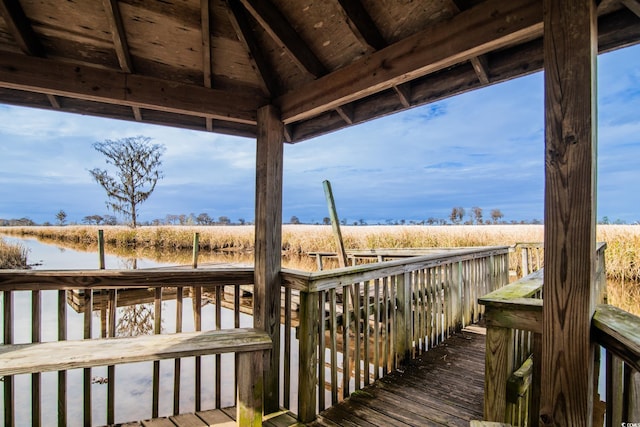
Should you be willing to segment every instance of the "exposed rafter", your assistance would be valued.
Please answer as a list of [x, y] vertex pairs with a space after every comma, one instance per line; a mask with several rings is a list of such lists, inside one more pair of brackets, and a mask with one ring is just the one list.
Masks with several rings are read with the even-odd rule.
[[371, 51], [379, 50], [387, 46], [387, 43], [379, 31], [374, 22], [362, 4], [360, 0], [338, 0], [346, 15], [347, 21], [353, 33], [360, 42]]
[[621, 3], [634, 13], [639, 17], [640, 17], [640, 1], [636, 0], [621, 0]]
[[409, 108], [411, 105], [411, 85], [409, 81], [407, 83], [395, 86], [393, 88], [397, 95], [400, 100], [400, 102], [405, 108]]
[[[210, 11], [210, 7], [209, 0], [201, 0], [201, 8], [200, 6], [201, 16], [202, 56], [203, 72], [203, 86], [207, 88], [212, 88], [212, 69], [211, 46]], [[206, 121], [206, 130], [212, 132], [213, 130], [213, 119], [207, 116]]]
[[488, 61], [486, 55], [482, 55], [480, 56], [471, 58], [470, 62], [479, 79], [482, 84], [488, 84], [490, 80], [489, 77], [489, 72]]
[[411, 80], [443, 69], [505, 46], [540, 36], [542, 32], [542, 10], [539, 2], [530, 0], [515, 0], [507, 3], [495, 0], [490, 0], [455, 16], [445, 24], [435, 25], [348, 65], [283, 96], [277, 100], [285, 124], [310, 118], [349, 102], [357, 100]]
[[[482, 55], [477, 57], [473, 57], [469, 60], [472, 66], [478, 77], [479, 81], [483, 84], [489, 84], [489, 72], [488, 61], [485, 55]], [[464, 9], [460, 7], [459, 0], [451, 0], [450, 2], [453, 10], [457, 13], [459, 13]]]
[[282, 14], [276, 6], [269, 0], [240, 0], [246, 9], [280, 47], [285, 50], [295, 63], [303, 70], [315, 77], [323, 76], [327, 71], [325, 67]]
[[45, 50], [34, 31], [19, 2], [15, 0], [0, 0], [0, 11], [11, 33], [21, 50], [28, 55], [37, 56], [45, 56]]
[[47, 99], [48, 99], [51, 105], [54, 109], [60, 109], [61, 107], [57, 98], [53, 95], [47, 95]]
[[130, 55], [125, 31], [117, 0], [103, 0], [104, 9], [108, 20], [113, 41], [114, 48], [121, 68], [124, 72], [131, 73], [134, 71]]
[[345, 105], [339, 107], [335, 109], [335, 110], [345, 122], [346, 123], [350, 125], [353, 124], [353, 105], [349, 104], [345, 104]]
[[[118, 0], [103, 0], [104, 9], [108, 20], [112, 37], [114, 49], [116, 53], [121, 70], [127, 73], [133, 73], [134, 69], [130, 54], [123, 22], [118, 3]], [[140, 109], [137, 107], [132, 107], [132, 112], [136, 121], [142, 121], [142, 117]]]
[[[4, 53], [0, 58], [0, 87], [61, 96], [181, 114], [255, 125], [256, 121], [256, 110], [267, 102], [264, 98], [186, 84], [132, 74], [88, 67], [67, 63], [16, 54]], [[47, 74], [41, 74], [43, 69], [47, 70]]]
[[270, 96], [274, 96], [280, 93], [281, 89], [273, 70], [258, 43], [252, 31], [248, 20], [249, 18], [245, 8], [242, 5], [239, 0], [228, 0], [229, 12], [229, 17], [239, 40], [245, 45], [249, 53], [251, 63], [259, 77], [261, 83], [266, 94]]

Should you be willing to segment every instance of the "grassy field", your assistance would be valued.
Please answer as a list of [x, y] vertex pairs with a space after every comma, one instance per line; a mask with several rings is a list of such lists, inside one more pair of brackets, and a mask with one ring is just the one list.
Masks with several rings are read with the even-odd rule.
[[[493, 245], [511, 245], [524, 242], [541, 242], [543, 238], [543, 225], [483, 225], [479, 226], [344, 226], [342, 230], [345, 246], [350, 249], [482, 246]], [[156, 227], [140, 227], [134, 230], [127, 227], [103, 227], [106, 244], [113, 248], [146, 248], [165, 252], [178, 249], [191, 249], [195, 232], [200, 233], [200, 251], [216, 251], [221, 250], [245, 252], [252, 252], [254, 241], [254, 226], [161, 226]], [[600, 225], [597, 231], [597, 239], [607, 243], [606, 260], [609, 277], [613, 279], [640, 281], [640, 226], [628, 225]], [[318, 225], [284, 225], [283, 230], [283, 252], [289, 256], [316, 251], [334, 251], [335, 245], [330, 226]], [[40, 238], [84, 245], [96, 245], [98, 226], [65, 226], [61, 227], [2, 227], [0, 233]]]
[[4, 240], [0, 239], [0, 269], [23, 269], [27, 268], [27, 250], [18, 245], [7, 244]]
[[[103, 227], [108, 251], [121, 255], [132, 252], [132, 247], [136, 248], [134, 256], [179, 264], [189, 264], [194, 232], [200, 233], [200, 262], [247, 262], [254, 245], [254, 226], [163, 226], [158, 227], [141, 227], [135, 230], [125, 227]], [[541, 242], [543, 238], [543, 225], [483, 225], [479, 226], [344, 226], [342, 230], [345, 246], [350, 249], [442, 247], [506, 245], [529, 242]], [[610, 303], [640, 315], [640, 226], [630, 225], [599, 225], [597, 231], [597, 240], [607, 243], [606, 258]], [[318, 251], [335, 251], [335, 244], [330, 226], [312, 225], [284, 225], [283, 230], [283, 253], [286, 257], [284, 267], [311, 270], [315, 269], [315, 262], [304, 253]], [[86, 248], [96, 252], [98, 226], [66, 226], [62, 227], [2, 227], [0, 232], [18, 236], [28, 236], [57, 241], [64, 245]], [[519, 253], [512, 253], [511, 265], [516, 266], [520, 261]], [[219, 250], [229, 251], [220, 257]], [[0, 245], [0, 253], [8, 251]]]

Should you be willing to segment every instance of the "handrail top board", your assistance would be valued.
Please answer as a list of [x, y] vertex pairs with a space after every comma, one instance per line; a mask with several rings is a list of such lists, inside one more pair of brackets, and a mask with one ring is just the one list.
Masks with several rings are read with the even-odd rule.
[[530, 298], [533, 295], [541, 289], [543, 285], [543, 269], [540, 269], [519, 280], [485, 295], [478, 299], [479, 304], [490, 305], [498, 303], [503, 303], [509, 300]]
[[592, 321], [592, 333], [599, 344], [611, 351], [630, 365], [637, 371], [640, 371], [640, 317], [614, 306], [603, 304], [597, 306]]
[[0, 376], [55, 371], [167, 359], [225, 353], [260, 351], [270, 350], [273, 343], [266, 332], [250, 328], [234, 329], [184, 333], [149, 335], [131, 337], [109, 338], [0, 345]]
[[469, 249], [453, 250], [443, 255], [441, 253], [388, 261], [379, 262], [335, 269], [316, 272], [305, 272], [288, 269], [282, 269], [285, 285], [298, 289], [304, 290], [304, 282], [308, 282], [307, 292], [318, 292], [358, 282], [401, 274], [449, 263], [487, 257], [493, 255], [500, 255], [509, 253], [510, 246], [494, 246], [492, 247], [483, 247], [479, 249]]
[[130, 270], [102, 270], [98, 269], [82, 270], [0, 270], [0, 291], [25, 290], [63, 290], [96, 288], [101, 289], [169, 287], [186, 286], [200, 286], [224, 284], [252, 284], [254, 279], [254, 267], [207, 269], [188, 269], [180, 267], [170, 268]]

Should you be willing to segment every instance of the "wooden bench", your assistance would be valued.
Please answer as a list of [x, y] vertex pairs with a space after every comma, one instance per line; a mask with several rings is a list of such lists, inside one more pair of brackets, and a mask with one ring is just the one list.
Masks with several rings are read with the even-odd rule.
[[84, 340], [0, 345], [0, 376], [56, 371], [139, 362], [226, 353], [236, 353], [238, 366], [237, 391], [237, 421], [239, 425], [262, 425], [262, 396], [263, 392], [262, 369], [263, 353], [272, 349], [272, 342], [266, 332], [253, 329], [231, 329], [225, 330], [140, 336], [136, 337], [91, 339]]

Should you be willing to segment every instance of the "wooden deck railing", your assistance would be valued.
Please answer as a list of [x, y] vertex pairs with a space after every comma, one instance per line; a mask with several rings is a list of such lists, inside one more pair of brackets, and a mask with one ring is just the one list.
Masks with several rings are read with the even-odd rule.
[[[154, 334], [181, 333], [185, 328], [183, 300], [187, 295], [191, 298], [193, 322], [189, 321], [190, 330], [198, 331], [241, 328], [240, 312], [246, 311], [241, 297], [246, 286], [253, 286], [253, 268], [202, 270], [176, 268], [151, 270], [24, 271], [0, 271], [0, 288], [2, 292], [3, 336], [5, 345], [15, 344], [15, 330], [29, 328], [24, 323], [25, 318], [31, 325], [31, 337], [20, 341], [37, 343], [41, 341], [44, 332], [51, 332], [52, 323], [57, 332], [55, 341], [86, 339], [105, 342], [102, 338], [129, 334], [125, 332], [118, 333], [116, 320], [130, 314], [135, 324], [135, 316], [148, 315], [145, 330], [151, 329]], [[58, 411], [58, 425], [67, 425], [69, 404], [81, 405], [85, 425], [91, 425], [95, 417], [101, 424], [128, 421], [118, 417], [115, 411], [117, 379], [115, 365], [109, 365], [106, 379], [107, 395], [105, 411], [94, 415], [95, 404], [91, 391], [93, 378], [91, 367], [85, 367], [81, 383], [71, 383], [66, 371], [59, 371], [57, 378], [57, 393], [43, 393], [39, 366], [34, 366], [30, 390], [15, 390], [13, 377], [9, 375], [3, 377], [5, 425], [14, 425], [16, 397], [22, 402], [30, 399], [33, 425], [41, 425], [43, 400], [55, 398]], [[213, 372], [203, 373], [201, 354], [194, 348], [191, 355], [195, 357], [195, 374], [188, 381], [195, 384], [192, 394], [196, 410], [200, 410], [204, 397], [202, 391], [203, 381], [214, 382], [215, 407], [220, 407], [223, 394], [227, 391], [231, 404], [235, 403], [235, 384], [223, 386], [221, 372], [233, 372], [234, 360], [222, 359], [222, 347], [214, 344], [208, 353], [213, 355]], [[181, 413], [180, 396], [184, 381], [181, 377], [181, 359], [175, 357], [171, 384], [161, 380], [159, 359], [165, 357], [156, 357], [151, 376], [152, 397], [145, 418]], [[72, 334], [67, 305], [75, 301], [75, 309], [82, 313], [82, 326], [80, 334]], [[161, 389], [171, 389], [173, 409], [160, 411]], [[169, 300], [175, 301], [175, 313], [171, 317], [163, 316], [162, 306]], [[82, 401], [70, 403], [67, 395], [77, 388], [83, 389]], [[123, 307], [142, 302], [147, 304], [142, 306], [143, 313], [122, 312]], [[203, 310], [204, 293], [209, 301], [220, 301], [213, 310]], [[233, 309], [233, 319], [227, 319], [223, 326], [222, 306]], [[93, 324], [93, 310], [102, 312], [100, 326]], [[163, 330], [163, 321], [171, 319], [176, 325], [169, 330]], [[55, 313], [53, 318], [43, 310], [44, 300]], [[121, 363], [131, 362], [126, 354], [122, 354]], [[146, 332], [142, 330], [135, 331], [135, 325], [129, 325], [134, 334]], [[260, 375], [253, 377], [249, 388]], [[215, 333], [208, 340], [217, 340]], [[16, 301], [20, 301], [20, 307], [15, 307]], [[236, 352], [232, 346], [228, 352]]]
[[[485, 420], [510, 423], [515, 426], [537, 426], [540, 400], [540, 365], [535, 362], [541, 358], [543, 286], [543, 270], [538, 270], [526, 277], [480, 298], [480, 303], [485, 306], [485, 318], [487, 327], [485, 381]], [[607, 425], [621, 425], [620, 422], [630, 422], [637, 418], [639, 390], [638, 362], [640, 355], [640, 318], [610, 306], [602, 304], [597, 307], [593, 320], [593, 338], [607, 350], [606, 391], [607, 413]], [[604, 259], [606, 244], [598, 244], [597, 248], [596, 293], [601, 303], [606, 299], [606, 273]]]
[[310, 422], [322, 410], [346, 397], [351, 393], [404, 363], [409, 357], [417, 355], [442, 341], [454, 331], [478, 320], [483, 310], [477, 303], [477, 298], [488, 291], [500, 288], [508, 283], [508, 261], [509, 247], [452, 250], [448, 252], [311, 273], [282, 271], [283, 286], [300, 290], [298, 414], [300, 422]]
[[[297, 410], [300, 421], [309, 421], [321, 410], [338, 401], [445, 339], [449, 334], [480, 319], [484, 308], [477, 303], [478, 297], [508, 283], [508, 259], [510, 248], [505, 246], [454, 250], [436, 254], [311, 273], [292, 271], [282, 271], [281, 363], [283, 379], [280, 404], [287, 409]], [[75, 340], [105, 341], [120, 334], [117, 329], [132, 304], [141, 304], [152, 316], [145, 329], [159, 336], [189, 331], [226, 330], [252, 326], [251, 318], [240, 315], [252, 313], [254, 268], [214, 269], [164, 268], [147, 270], [28, 271], [0, 271], [0, 289], [2, 297], [4, 344]], [[148, 355], [153, 364], [149, 371], [151, 394], [143, 419], [235, 404], [235, 385], [221, 383], [222, 373], [235, 371], [236, 359], [220, 357], [218, 346], [204, 368], [201, 354], [194, 357], [194, 375], [186, 374], [180, 357]], [[43, 423], [43, 407], [53, 399], [58, 409], [58, 425], [66, 425], [71, 404], [79, 408], [86, 425], [131, 421], [117, 414], [115, 401], [119, 382], [114, 364], [106, 368], [106, 403], [98, 411], [100, 396], [92, 396], [93, 364], [87, 361], [78, 383], [63, 370], [56, 376], [57, 393], [43, 393], [40, 368], [34, 367], [29, 388], [16, 389], [11, 369], [4, 378], [5, 425], [15, 423], [16, 402], [30, 402], [34, 426]], [[174, 358], [171, 379], [166, 378], [166, 362], [160, 366], [159, 358]], [[16, 338], [17, 327], [24, 329], [25, 318], [31, 325], [31, 335]], [[185, 393], [193, 396], [195, 408], [181, 406]], [[214, 383], [213, 393], [203, 394], [203, 385]], [[71, 326], [68, 319], [73, 316], [80, 317], [80, 325]], [[221, 302], [208, 310], [202, 306], [207, 302]], [[72, 396], [79, 387], [82, 391], [79, 402]], [[186, 383], [192, 384], [193, 391], [185, 390]], [[58, 331], [51, 337], [51, 326]], [[165, 403], [173, 401], [172, 409]]]

